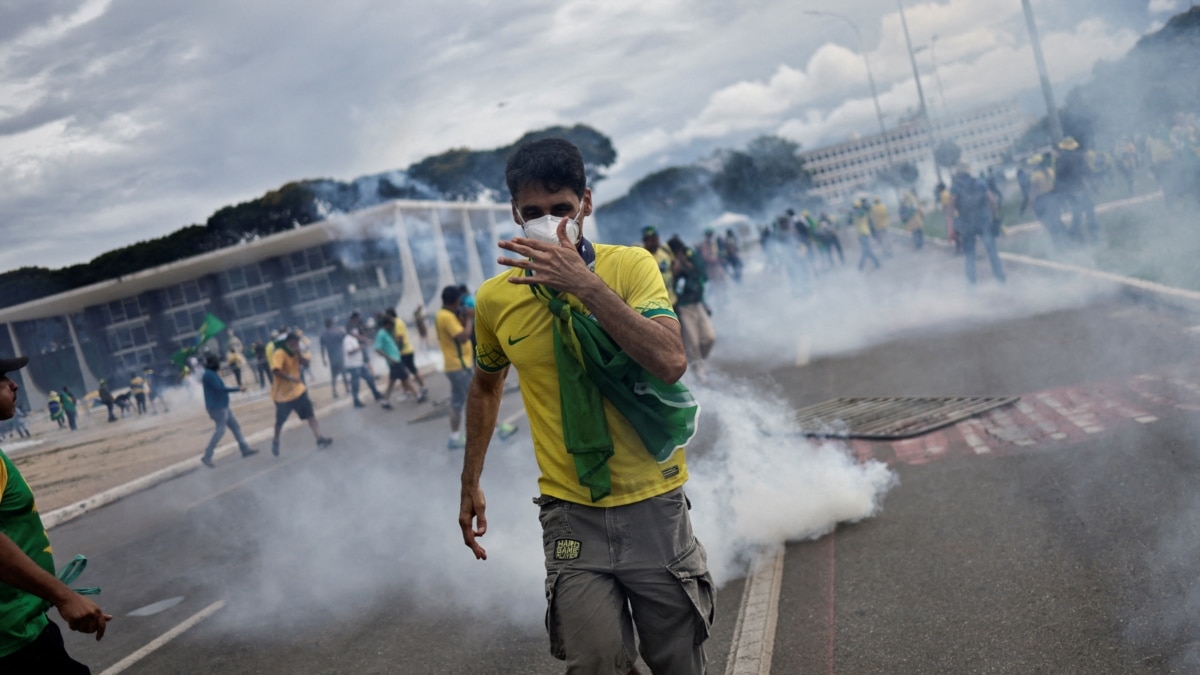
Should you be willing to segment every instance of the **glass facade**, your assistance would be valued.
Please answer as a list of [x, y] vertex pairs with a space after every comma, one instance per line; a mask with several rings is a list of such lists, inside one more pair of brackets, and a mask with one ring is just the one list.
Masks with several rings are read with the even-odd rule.
[[[167, 374], [172, 354], [194, 345], [206, 314], [212, 313], [227, 324], [248, 348], [256, 340], [266, 341], [281, 326], [298, 327], [315, 337], [328, 317], [342, 325], [352, 310], [370, 314], [396, 305], [404, 295], [405, 271], [398, 235], [405, 232], [423, 302], [438, 296], [443, 277], [467, 284], [471, 257], [477, 256], [485, 278], [498, 272], [493, 224], [501, 224], [501, 236], [511, 236], [513, 227], [508, 205], [488, 206], [397, 202], [342, 218], [358, 228], [339, 227], [336, 240], [279, 253], [293, 233], [281, 233], [270, 249], [277, 252], [248, 262], [245, 254], [227, 268], [209, 264], [194, 278], [108, 301], [72, 308], [69, 315], [55, 315], [0, 324], [0, 350], [32, 356], [27, 373], [42, 394], [68, 384], [76, 393], [86, 393], [83, 370], [120, 388], [146, 365]], [[226, 349], [223, 336], [205, 346], [216, 351]], [[434, 223], [441, 225], [443, 249], [438, 249]], [[62, 307], [61, 295], [46, 299], [47, 306]], [[45, 404], [31, 392], [30, 403], [39, 407]], [[20, 346], [18, 351], [9, 339], [10, 327]], [[78, 349], [70, 334], [72, 325], [79, 342]]]

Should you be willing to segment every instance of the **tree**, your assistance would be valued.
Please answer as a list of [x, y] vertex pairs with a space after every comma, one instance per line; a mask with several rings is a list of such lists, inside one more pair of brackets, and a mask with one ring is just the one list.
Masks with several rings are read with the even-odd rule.
[[728, 210], [755, 214], [763, 212], [772, 207], [771, 202], [777, 200], [800, 201], [811, 187], [811, 179], [798, 155], [799, 147], [797, 143], [775, 136], [762, 136], [750, 142], [745, 151], [730, 151], [723, 154], [720, 171], [713, 177], [713, 187], [725, 204]]

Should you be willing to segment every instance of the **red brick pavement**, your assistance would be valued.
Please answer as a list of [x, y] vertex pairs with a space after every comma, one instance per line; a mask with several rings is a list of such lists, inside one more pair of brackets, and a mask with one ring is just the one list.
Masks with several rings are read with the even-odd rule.
[[1126, 426], [1157, 422], [1156, 411], [1171, 410], [1200, 411], [1200, 363], [1189, 363], [1178, 367], [1107, 382], [1081, 384], [1025, 394], [1016, 403], [917, 437], [896, 441], [851, 440], [850, 446], [858, 460], [876, 459], [893, 464], [919, 465], [949, 457], [978, 456], [1000, 456], [1047, 449], [1078, 442]]

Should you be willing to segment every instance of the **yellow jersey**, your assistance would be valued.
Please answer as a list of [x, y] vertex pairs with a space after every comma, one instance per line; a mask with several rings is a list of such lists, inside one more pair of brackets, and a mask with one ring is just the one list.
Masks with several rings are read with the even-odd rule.
[[403, 320], [398, 317], [394, 319], [394, 327], [393, 336], [400, 347], [401, 355], [415, 354], [415, 350], [409, 337], [408, 327]]
[[[512, 364], [520, 374], [521, 394], [528, 417], [540, 474], [538, 481], [540, 493], [579, 504], [606, 507], [634, 503], [678, 488], [688, 480], [685, 451], [682, 447], [660, 465], [645, 448], [635, 430], [608, 400], [604, 400], [604, 413], [614, 445], [614, 454], [608, 461], [611, 477], [611, 494], [593, 504], [589, 488], [580, 485], [572, 455], [564, 448], [560, 391], [553, 342], [552, 315], [544, 303], [534, 296], [529, 286], [509, 284], [507, 278], [524, 272], [515, 268], [490, 279], [479, 288], [476, 298], [476, 359], [479, 370], [497, 372]], [[645, 248], [596, 244], [595, 272], [624, 302], [646, 318], [665, 316], [676, 319], [656, 260]]]
[[[270, 361], [271, 372], [278, 370], [289, 376], [298, 380], [301, 378], [301, 365], [299, 355], [290, 354], [286, 348], [278, 347], [273, 351]], [[307, 388], [302, 381], [289, 381], [277, 376], [273, 378], [271, 390], [271, 397], [273, 401], [281, 403], [292, 401], [303, 395]]]
[[444, 358], [444, 372], [452, 372], [472, 368], [474, 360], [471, 351], [470, 341], [460, 342], [454, 338], [463, 331], [464, 327], [455, 313], [443, 307], [436, 314], [435, 322], [438, 339]]

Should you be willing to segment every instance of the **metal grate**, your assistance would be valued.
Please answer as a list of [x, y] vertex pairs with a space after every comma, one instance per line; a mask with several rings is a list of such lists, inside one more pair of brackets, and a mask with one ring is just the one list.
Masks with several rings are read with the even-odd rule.
[[892, 440], [912, 437], [933, 431], [995, 408], [1016, 402], [1020, 397], [868, 397], [834, 399], [798, 410], [796, 418], [806, 436], [840, 437], [883, 440]]

